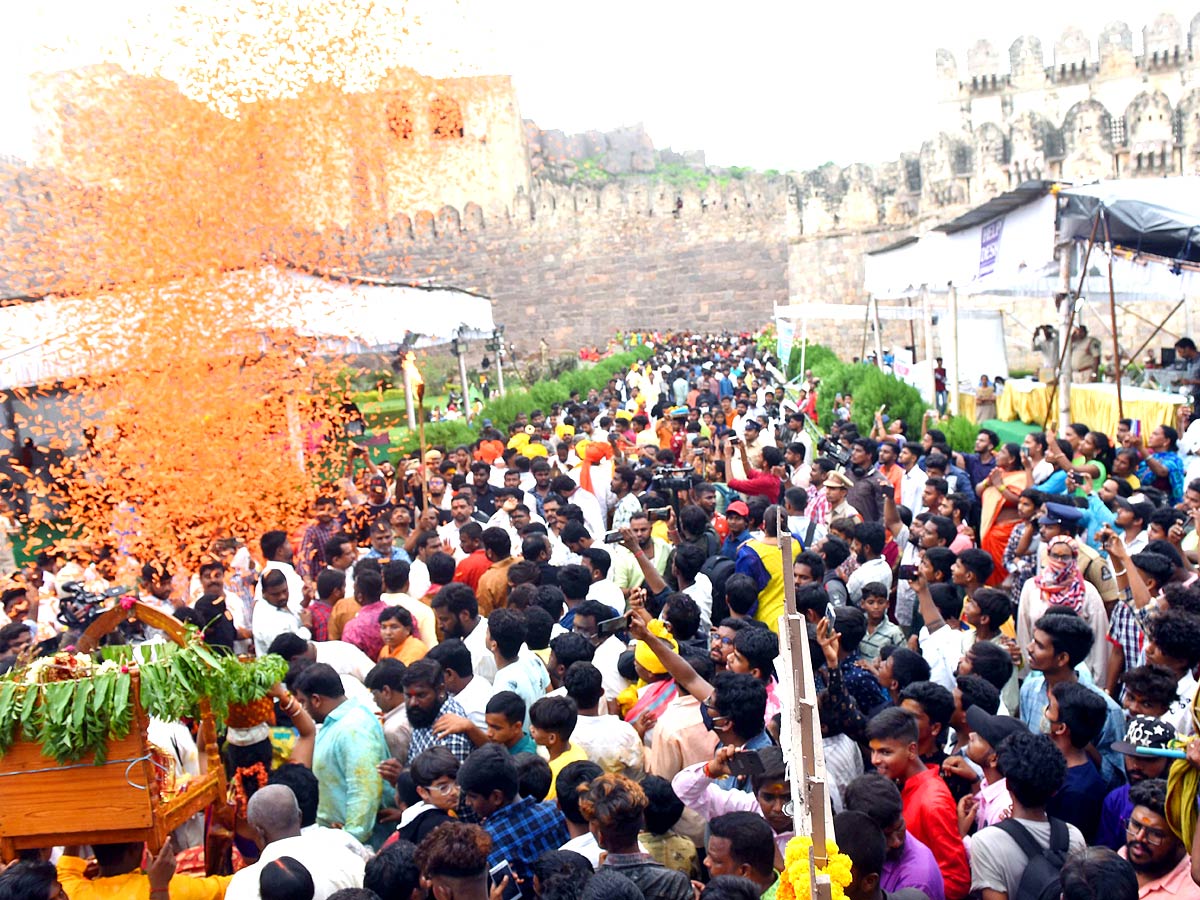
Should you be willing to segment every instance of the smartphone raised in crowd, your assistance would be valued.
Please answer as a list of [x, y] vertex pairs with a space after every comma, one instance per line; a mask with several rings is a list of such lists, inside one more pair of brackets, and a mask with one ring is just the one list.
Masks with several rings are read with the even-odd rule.
[[731, 774], [736, 777], [751, 777], [762, 774], [765, 770], [764, 762], [756, 751], [738, 751], [730, 759], [728, 765]]
[[602, 636], [612, 635], [627, 630], [630, 622], [630, 615], [626, 614], [614, 618], [603, 620], [597, 623], [597, 633]]

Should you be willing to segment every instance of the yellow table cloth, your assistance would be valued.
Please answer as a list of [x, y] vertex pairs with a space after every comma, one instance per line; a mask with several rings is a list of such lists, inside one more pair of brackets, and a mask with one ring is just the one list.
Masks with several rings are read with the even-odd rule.
[[[1074, 384], [1071, 391], [1070, 410], [1072, 421], [1080, 422], [1093, 429], [1109, 435], [1115, 434], [1119, 417], [1115, 384]], [[1142, 421], [1142, 434], [1147, 434], [1160, 425], [1176, 426], [1176, 409], [1187, 401], [1180, 395], [1138, 388], [1122, 386], [1124, 417]]]
[[966, 392], [960, 392], [957, 414], [971, 422], [976, 422], [976, 401], [974, 395]]
[[1020, 421], [1026, 424], [1042, 425], [1046, 422], [1050, 398], [1050, 389], [1048, 385], [1027, 379], [1019, 379], [1008, 382], [997, 401], [997, 417], [1003, 421]]

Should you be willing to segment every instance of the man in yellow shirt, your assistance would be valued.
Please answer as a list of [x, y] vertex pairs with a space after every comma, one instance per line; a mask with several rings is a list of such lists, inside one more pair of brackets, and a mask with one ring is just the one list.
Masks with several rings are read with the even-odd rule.
[[536, 701], [529, 709], [530, 732], [535, 743], [547, 750], [551, 772], [551, 785], [546, 800], [553, 801], [556, 797], [556, 784], [558, 776], [563, 768], [572, 762], [588, 760], [588, 756], [583, 748], [570, 742], [570, 737], [576, 726], [578, 713], [575, 702], [568, 697], [558, 696], [547, 696]]
[[[778, 620], [784, 611], [783, 563], [777, 535], [779, 506], [773, 505], [768, 507], [763, 516], [763, 538], [746, 541], [738, 549], [735, 565], [736, 573], [748, 575], [754, 579], [759, 591], [757, 606], [752, 616], [767, 625], [772, 631], [778, 632]], [[791, 546], [793, 563], [800, 550], [799, 541], [792, 541]]]
[[142, 871], [141, 866], [145, 845], [140, 842], [100, 845], [92, 847], [100, 870], [99, 877], [88, 879], [84, 874], [88, 864], [79, 847], [67, 847], [57, 864], [58, 878], [69, 900], [222, 900], [231, 877], [225, 876], [202, 877], [185, 876], [175, 877], [176, 859], [172, 841], [168, 839], [158, 854], [152, 858], [146, 870]]

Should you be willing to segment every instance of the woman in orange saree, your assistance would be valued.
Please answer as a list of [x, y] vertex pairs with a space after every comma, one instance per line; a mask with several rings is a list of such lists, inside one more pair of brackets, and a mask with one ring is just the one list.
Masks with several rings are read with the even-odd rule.
[[1003, 555], [1011, 532], [1020, 519], [1016, 508], [1020, 493], [1030, 485], [1030, 477], [1022, 462], [1020, 447], [1014, 443], [1005, 443], [995, 453], [996, 465], [983, 485], [976, 488], [981, 500], [982, 508], [980, 522], [980, 547], [990, 554], [994, 563], [994, 571], [987, 584], [992, 587], [1001, 584], [1008, 574], [1003, 564]]

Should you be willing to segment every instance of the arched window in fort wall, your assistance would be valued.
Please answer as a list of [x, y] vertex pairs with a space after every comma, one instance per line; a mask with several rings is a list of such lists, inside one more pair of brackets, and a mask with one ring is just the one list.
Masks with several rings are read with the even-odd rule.
[[395, 137], [402, 141], [408, 141], [412, 139], [413, 133], [413, 117], [411, 108], [406, 101], [397, 97], [389, 98], [386, 107], [386, 112], [388, 128]]
[[461, 138], [464, 133], [462, 112], [457, 102], [449, 98], [434, 96], [430, 102], [430, 116], [433, 127], [432, 132], [434, 138], [442, 139]]

